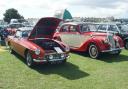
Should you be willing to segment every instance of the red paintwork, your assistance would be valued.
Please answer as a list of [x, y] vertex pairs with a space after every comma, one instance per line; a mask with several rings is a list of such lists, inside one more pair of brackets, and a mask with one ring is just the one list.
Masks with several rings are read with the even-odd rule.
[[[89, 50], [88, 49], [88, 48], [91, 43], [93, 43], [97, 46], [99, 51], [101, 52], [105, 50], [109, 50], [110, 46], [111, 45], [103, 43], [103, 40], [107, 37], [107, 33], [93, 32], [87, 32], [81, 33], [79, 27], [79, 25], [77, 25], [77, 32], [69, 32], [71, 31], [67, 32], [61, 32], [61, 30], [62, 28], [65, 24], [63, 24], [62, 27], [61, 26], [59, 30], [59, 31], [54, 34], [54, 39], [57, 39], [58, 41], [58, 39], [63, 42], [64, 42], [61, 37], [61, 35], [65, 35], [63, 34], [68, 35], [78, 35], [78, 34], [82, 36], [83, 34], [83, 36], [87, 36], [87, 35], [91, 37], [87, 39], [89, 40], [83, 41], [81, 45], [78, 46], [80, 47], [72, 47], [69, 45], [71, 50], [84, 52]], [[121, 38], [117, 36], [114, 36], [114, 39], [118, 39], [119, 43], [121, 48], [125, 47], [124, 46], [123, 42]], [[67, 22], [66, 26], [67, 24], [70, 25], [75, 25], [73, 24], [68, 24]], [[71, 39], [70, 41], [72, 41]], [[78, 41], [79, 43], [79, 40]]]
[[[36, 40], [36, 38], [40, 37], [45, 38], [49, 40], [50, 39], [56, 42], [64, 48], [68, 46], [63, 43], [52, 39], [50, 38], [52, 38], [52, 34], [54, 34], [53, 32], [51, 35], [47, 35], [43, 34], [42, 35], [40, 34], [38, 35], [37, 33], [37, 36], [33, 37], [30, 36], [34, 34], [32, 33], [35, 33], [35, 28], [41, 25], [44, 25], [43, 22], [44, 21], [47, 19], [48, 22], [48, 20], [50, 21], [52, 20], [57, 24], [53, 27], [52, 28], [54, 28], [49, 30], [54, 30], [54, 32], [56, 28], [59, 23], [60, 19], [49, 17], [47, 18], [43, 18], [40, 20], [39, 21], [35, 26], [30, 35], [28, 38], [23, 38], [19, 39], [14, 36], [9, 36], [7, 41], [9, 46], [11, 46], [15, 52], [16, 52], [25, 58], [26, 54], [26, 51], [28, 51], [32, 54], [32, 58], [35, 59], [39, 58], [42, 59], [43, 59], [44, 55], [46, 54], [44, 49], [33, 42], [31, 41]], [[37, 55], [33, 52], [37, 49], [40, 49], [40, 53], [41, 54]], [[50, 28], [52, 27], [48, 27]], [[68, 55], [68, 52], [67, 53]]]
[[9, 35], [14, 35], [15, 34], [17, 29], [15, 28], [7, 28], [7, 30], [9, 33]]

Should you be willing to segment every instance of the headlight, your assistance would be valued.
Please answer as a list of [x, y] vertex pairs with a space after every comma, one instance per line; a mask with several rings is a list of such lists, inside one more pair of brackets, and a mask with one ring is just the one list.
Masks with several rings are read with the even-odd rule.
[[108, 38], [106, 38], [102, 41], [106, 44], [110, 43], [109, 42]]
[[40, 49], [36, 49], [35, 52], [36, 55], [39, 55], [40, 53]]

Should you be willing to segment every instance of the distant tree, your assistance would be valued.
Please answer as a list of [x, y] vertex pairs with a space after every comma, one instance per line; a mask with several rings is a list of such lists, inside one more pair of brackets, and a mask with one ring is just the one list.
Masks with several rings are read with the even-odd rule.
[[12, 8], [11, 8], [7, 10], [6, 11], [3, 15], [4, 15], [4, 21], [9, 23], [11, 19], [24, 19], [24, 17], [20, 15], [16, 9]]

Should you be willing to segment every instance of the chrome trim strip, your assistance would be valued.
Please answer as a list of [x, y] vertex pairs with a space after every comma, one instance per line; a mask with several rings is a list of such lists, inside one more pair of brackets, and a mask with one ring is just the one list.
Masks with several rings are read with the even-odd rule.
[[33, 61], [38, 63], [39, 62], [47, 62], [47, 60], [43, 60], [33, 59]]
[[100, 52], [110, 52], [120, 50], [124, 49], [124, 47], [120, 47], [122, 48], [117, 48], [108, 50], [104, 50]]
[[56, 61], [60, 61], [65, 59], [53, 59], [52, 60], [48, 60], [49, 62]]

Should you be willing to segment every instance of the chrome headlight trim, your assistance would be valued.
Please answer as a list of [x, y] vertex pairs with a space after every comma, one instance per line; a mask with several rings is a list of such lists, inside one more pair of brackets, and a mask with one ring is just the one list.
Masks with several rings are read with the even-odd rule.
[[54, 58], [53, 55], [49, 55], [49, 59], [53, 59]]

